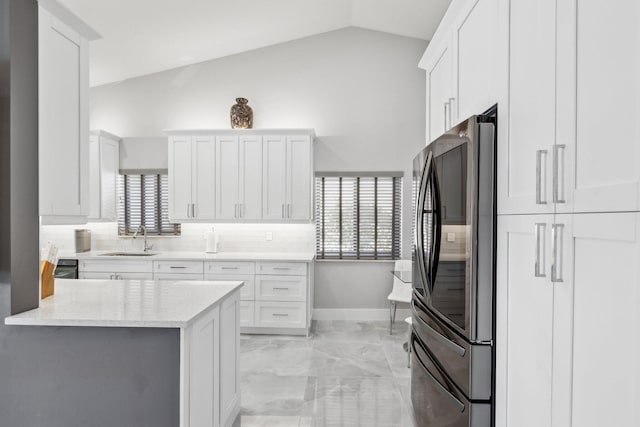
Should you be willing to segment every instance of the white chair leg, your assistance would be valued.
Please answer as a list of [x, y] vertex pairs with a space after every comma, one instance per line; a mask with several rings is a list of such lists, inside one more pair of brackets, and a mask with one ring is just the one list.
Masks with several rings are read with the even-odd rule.
[[396, 308], [396, 302], [394, 301], [390, 301], [390, 325], [389, 332], [391, 336], [392, 334], [392, 330], [393, 324], [395, 320]]

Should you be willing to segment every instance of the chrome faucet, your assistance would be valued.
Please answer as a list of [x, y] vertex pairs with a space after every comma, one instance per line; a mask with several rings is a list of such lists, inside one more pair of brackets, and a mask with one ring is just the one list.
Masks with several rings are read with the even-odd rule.
[[143, 248], [143, 252], [147, 252], [149, 250], [153, 248], [153, 244], [148, 246], [147, 241], [147, 231], [145, 226], [144, 225], [140, 225], [134, 234], [133, 236], [134, 240], [142, 229], [144, 239]]

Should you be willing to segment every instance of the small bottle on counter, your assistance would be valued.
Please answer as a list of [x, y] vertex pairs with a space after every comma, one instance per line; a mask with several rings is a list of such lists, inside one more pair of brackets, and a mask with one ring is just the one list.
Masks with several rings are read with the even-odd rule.
[[217, 253], [218, 251], [218, 235], [215, 231], [213, 227], [212, 227], [211, 231], [206, 233], [205, 234], [205, 239], [206, 243], [205, 252], [208, 253]]

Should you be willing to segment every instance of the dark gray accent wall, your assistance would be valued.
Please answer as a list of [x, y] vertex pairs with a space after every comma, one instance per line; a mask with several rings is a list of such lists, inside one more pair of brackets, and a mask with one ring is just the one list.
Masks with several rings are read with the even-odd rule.
[[104, 427], [175, 427], [179, 425], [180, 338], [178, 329], [52, 327], [1, 326], [0, 331], [0, 425], [14, 427], [60, 427], [81, 426]]
[[11, 273], [11, 313], [17, 313], [37, 307], [39, 302], [39, 230], [38, 207], [38, 32], [38, 8], [36, 0], [11, 0], [10, 7], [10, 182], [10, 231], [3, 230], [3, 236], [10, 235]]

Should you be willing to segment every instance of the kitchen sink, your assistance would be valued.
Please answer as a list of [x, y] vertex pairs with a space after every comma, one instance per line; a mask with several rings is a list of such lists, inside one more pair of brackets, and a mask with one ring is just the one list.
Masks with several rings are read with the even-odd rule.
[[154, 252], [113, 252], [111, 253], [106, 253], [102, 255], [105, 256], [119, 256], [126, 257], [124, 256], [140, 257], [153, 256], [158, 254]]

